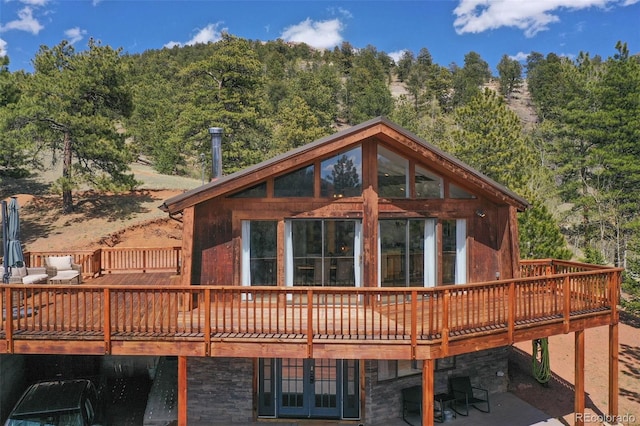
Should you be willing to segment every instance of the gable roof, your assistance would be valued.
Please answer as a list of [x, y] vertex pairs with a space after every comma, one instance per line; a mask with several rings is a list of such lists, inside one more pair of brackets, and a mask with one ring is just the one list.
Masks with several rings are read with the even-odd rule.
[[389, 142], [402, 144], [424, 157], [438, 169], [458, 175], [472, 189], [492, 200], [512, 205], [520, 211], [526, 210], [530, 205], [525, 199], [454, 157], [384, 117], [377, 117], [310, 143], [229, 175], [223, 176], [213, 181], [165, 200], [159, 208], [171, 214], [176, 214], [187, 208], [205, 201], [255, 184], [273, 175], [279, 174], [290, 169], [292, 164], [299, 165], [317, 158], [319, 150], [329, 151], [373, 137]]

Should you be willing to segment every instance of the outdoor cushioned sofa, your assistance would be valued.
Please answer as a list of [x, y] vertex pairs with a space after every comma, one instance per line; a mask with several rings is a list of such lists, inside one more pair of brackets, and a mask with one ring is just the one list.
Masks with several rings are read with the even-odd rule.
[[[11, 270], [11, 274], [9, 278], [9, 284], [35, 284], [46, 283], [49, 277], [46, 268], [42, 267], [13, 267]], [[0, 266], [0, 276], [4, 276], [4, 268]]]

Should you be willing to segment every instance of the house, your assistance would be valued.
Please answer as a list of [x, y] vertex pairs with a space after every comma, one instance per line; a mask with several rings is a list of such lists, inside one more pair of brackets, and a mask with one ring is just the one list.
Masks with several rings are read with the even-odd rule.
[[[228, 176], [217, 176], [209, 183], [169, 199], [160, 207], [183, 224], [180, 285], [208, 289], [185, 302], [206, 328], [220, 331], [205, 335], [204, 356], [181, 356], [178, 370], [181, 398], [180, 423], [216, 418], [228, 422], [245, 422], [261, 419], [329, 419], [373, 423], [401, 417], [400, 389], [420, 383], [423, 389], [423, 424], [433, 424], [433, 395], [446, 390], [448, 376], [463, 373], [492, 392], [505, 391], [508, 346], [516, 341], [530, 340], [558, 333], [576, 332], [576, 382], [585, 383], [579, 360], [584, 356], [583, 329], [608, 324], [611, 331], [610, 412], [617, 412], [617, 292], [620, 271], [554, 261], [522, 262], [519, 255], [517, 214], [530, 206], [525, 199], [381, 116]], [[228, 309], [198, 311], [203, 306], [235, 306]], [[584, 394], [577, 393], [576, 409], [584, 408]]]
[[[82, 355], [112, 366], [147, 368], [146, 359], [163, 357], [164, 365], [175, 365], [178, 425], [198, 425], [328, 419], [337, 423], [385, 424], [403, 417], [402, 390], [421, 385], [422, 425], [433, 425], [436, 394], [446, 391], [449, 378], [468, 375], [475, 384], [496, 393], [506, 390], [507, 356], [511, 344], [563, 333], [575, 333], [575, 413], [585, 412], [584, 329], [602, 326], [609, 327], [609, 387], [608, 416], [618, 415], [618, 310], [621, 269], [552, 259], [522, 260], [519, 255], [517, 213], [529, 207], [527, 201], [418, 137], [383, 118], [376, 118], [228, 176], [218, 176], [207, 184], [165, 201], [161, 207], [183, 224], [182, 247], [108, 247], [68, 253], [25, 252], [25, 264], [30, 267], [44, 266], [48, 257], [65, 254], [82, 267], [83, 283], [4, 284], [0, 295], [3, 317], [0, 323], [0, 411], [11, 408], [11, 390], [22, 385], [21, 355]], [[210, 132], [219, 139], [219, 128]]]

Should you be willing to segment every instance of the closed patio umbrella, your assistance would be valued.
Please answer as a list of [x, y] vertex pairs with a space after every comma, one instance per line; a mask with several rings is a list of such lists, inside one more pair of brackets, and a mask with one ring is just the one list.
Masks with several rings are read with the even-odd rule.
[[9, 283], [9, 270], [7, 266], [8, 264], [8, 228], [7, 207], [7, 203], [3, 199], [0, 203], [1, 212], [2, 240], [3, 265], [4, 269], [4, 273], [1, 278], [3, 283]]
[[8, 219], [7, 234], [8, 238], [7, 251], [7, 262], [6, 266], [12, 267], [23, 266], [24, 262], [22, 247], [20, 239], [20, 229], [19, 206], [16, 198], [12, 197], [8, 207]]

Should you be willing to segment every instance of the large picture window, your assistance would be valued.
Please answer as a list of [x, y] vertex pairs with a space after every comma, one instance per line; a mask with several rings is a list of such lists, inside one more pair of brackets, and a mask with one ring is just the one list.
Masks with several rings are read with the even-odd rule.
[[389, 287], [421, 286], [430, 287], [434, 286], [436, 282], [436, 256], [435, 219], [391, 219], [379, 221], [379, 268], [380, 286]]
[[313, 219], [309, 220], [294, 220], [286, 222], [286, 273], [287, 285], [326, 286], [359, 286], [360, 266], [360, 222], [354, 220]]

